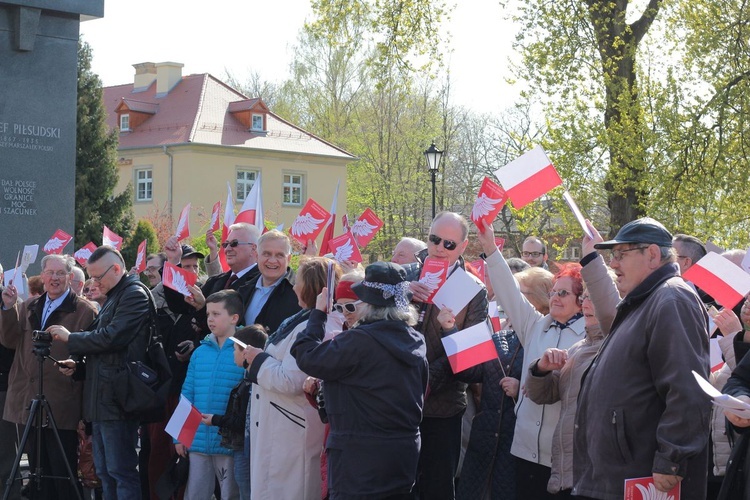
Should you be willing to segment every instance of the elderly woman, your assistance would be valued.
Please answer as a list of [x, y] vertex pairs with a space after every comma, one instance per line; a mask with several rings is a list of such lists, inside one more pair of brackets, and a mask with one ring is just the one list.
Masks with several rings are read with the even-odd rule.
[[[541, 357], [530, 364], [525, 387], [529, 398], [534, 402], [541, 405], [561, 402], [560, 418], [554, 433], [552, 444], [552, 459], [551, 476], [546, 490], [561, 497], [570, 497], [570, 491], [573, 486], [573, 438], [577, 398], [579, 393], [583, 374], [588, 369], [604, 339], [588, 290], [584, 288], [580, 300], [585, 323], [585, 338], [576, 343], [569, 349], [548, 348]], [[606, 297], [613, 307], [620, 301], [616, 291], [612, 288], [612, 293]], [[610, 275], [614, 283], [616, 277], [612, 271]]]
[[[243, 352], [248, 365], [246, 377], [253, 382], [250, 407], [251, 477], [251, 499], [285, 499], [316, 500], [320, 499], [320, 459], [324, 429], [315, 409], [308, 403], [302, 388], [307, 375], [298, 365], [290, 350], [296, 339], [306, 328], [317, 297], [326, 286], [328, 259], [317, 257], [302, 261], [297, 271], [294, 289], [302, 310], [283, 321], [277, 330], [270, 335], [264, 350], [248, 346]], [[334, 268], [336, 284], [340, 274], [337, 264]]]
[[[509, 318], [524, 350], [524, 367], [542, 355], [546, 349], [552, 347], [567, 349], [584, 337], [584, 320], [581, 311], [580, 298], [583, 288], [579, 265], [564, 266], [555, 276], [549, 302], [550, 312], [546, 315], [539, 312], [524, 295], [502, 255], [497, 249], [494, 240], [494, 228], [489, 224], [485, 224], [478, 237], [487, 256], [487, 268], [498, 302]], [[517, 459], [517, 498], [542, 499], [552, 496], [547, 492], [546, 486], [550, 478], [552, 458], [551, 442], [560, 414], [560, 403], [548, 405], [539, 405], [527, 398], [521, 391], [516, 407], [517, 420], [511, 452]], [[529, 372], [523, 371], [521, 385], [525, 384]]]
[[403, 267], [393, 263], [377, 262], [366, 268], [365, 280], [351, 287], [360, 302], [355, 311], [357, 321], [352, 328], [331, 340], [323, 341], [326, 318], [324, 292], [318, 297], [317, 309], [311, 314], [307, 329], [298, 339], [292, 348], [292, 353], [300, 367], [311, 375], [324, 380], [326, 407], [330, 424], [330, 434], [326, 444], [329, 470], [328, 480], [330, 499], [351, 498], [407, 498], [415, 482], [420, 446], [419, 426], [428, 376], [424, 337], [410, 326], [417, 322], [417, 311], [409, 304], [410, 296]]

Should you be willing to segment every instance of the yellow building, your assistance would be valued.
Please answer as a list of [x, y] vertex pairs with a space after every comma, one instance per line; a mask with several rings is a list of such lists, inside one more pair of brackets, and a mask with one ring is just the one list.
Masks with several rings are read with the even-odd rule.
[[338, 179], [341, 183], [336, 213], [340, 216], [346, 213], [346, 166], [356, 158], [344, 150], [309, 133], [273, 114], [260, 99], [250, 99], [209, 74], [182, 75], [182, 64], [172, 62], [154, 63], [134, 64], [135, 74], [133, 83], [103, 88], [109, 127], [119, 129], [119, 192], [131, 182], [134, 188], [133, 208], [137, 218], [173, 217], [175, 225], [183, 206], [192, 203], [190, 218], [191, 237], [195, 237], [207, 227], [213, 205], [221, 200], [223, 218], [228, 182], [232, 188], [236, 213], [260, 173], [265, 219], [288, 228], [308, 199], [312, 198], [329, 211]]

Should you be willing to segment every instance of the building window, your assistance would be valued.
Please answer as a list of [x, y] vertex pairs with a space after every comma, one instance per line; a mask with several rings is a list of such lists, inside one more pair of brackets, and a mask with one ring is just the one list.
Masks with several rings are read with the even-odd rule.
[[240, 202], [244, 202], [251, 190], [257, 178], [258, 171], [253, 170], [237, 170], [236, 175], [236, 201]]
[[130, 130], [129, 125], [129, 114], [123, 114], [121, 115], [120, 116], [120, 130], [121, 132]]
[[579, 260], [580, 258], [580, 253], [581, 249], [578, 247], [567, 247], [563, 253], [563, 259], [566, 260]]
[[152, 180], [152, 169], [142, 169], [140, 170], [136, 170], [136, 201], [140, 202], [145, 201], [152, 201], [152, 189], [153, 185]]
[[302, 205], [303, 193], [302, 195], [304, 176], [301, 174], [284, 174], [283, 179], [283, 204], [288, 205]]
[[253, 114], [252, 117], [252, 124], [251, 129], [255, 131], [260, 131], [264, 130], [263, 123], [263, 115], [257, 114]]

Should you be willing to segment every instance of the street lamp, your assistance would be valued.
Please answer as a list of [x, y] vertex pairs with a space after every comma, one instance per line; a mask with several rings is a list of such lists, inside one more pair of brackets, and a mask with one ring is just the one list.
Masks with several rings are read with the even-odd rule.
[[436, 176], [443, 153], [443, 151], [437, 149], [433, 140], [429, 148], [424, 153], [427, 163], [428, 168], [431, 174], [432, 192], [432, 217], [434, 220], [436, 213]]

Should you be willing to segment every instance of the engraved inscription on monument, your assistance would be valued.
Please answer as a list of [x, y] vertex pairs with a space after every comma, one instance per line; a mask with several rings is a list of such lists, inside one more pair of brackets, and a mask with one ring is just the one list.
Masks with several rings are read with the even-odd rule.
[[0, 122], [0, 148], [8, 148], [35, 151], [48, 152], [54, 152], [57, 141], [61, 139], [61, 128], [57, 127], [35, 124]]
[[37, 186], [37, 182], [32, 180], [24, 180], [0, 179], [0, 189], [2, 192], [2, 204], [0, 205], [2, 215], [29, 216], [37, 215], [37, 208], [35, 200], [35, 193]]

